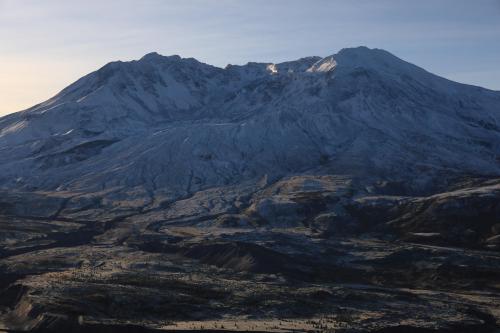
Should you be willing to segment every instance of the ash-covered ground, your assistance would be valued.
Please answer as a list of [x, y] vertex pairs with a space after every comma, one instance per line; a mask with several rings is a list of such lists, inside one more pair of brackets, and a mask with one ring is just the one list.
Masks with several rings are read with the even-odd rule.
[[223, 187], [200, 192], [177, 201], [145, 206], [124, 199], [115, 210], [103, 209], [98, 205], [74, 209], [74, 202], [83, 200], [69, 193], [6, 193], [2, 196], [0, 232], [0, 331], [65, 332], [243, 331], [266, 332], [496, 332], [500, 322], [500, 219], [500, 181], [496, 179], [464, 179], [446, 191], [426, 196], [395, 195], [396, 184], [379, 183], [367, 184], [346, 176], [311, 175], [286, 178], [273, 182]]

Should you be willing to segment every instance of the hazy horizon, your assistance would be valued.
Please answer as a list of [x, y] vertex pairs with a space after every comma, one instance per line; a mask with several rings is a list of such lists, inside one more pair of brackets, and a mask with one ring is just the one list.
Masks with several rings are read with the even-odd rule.
[[78, 4], [52, 0], [43, 2], [0, 0], [0, 101], [0, 116], [22, 110], [48, 99], [76, 80], [112, 61], [138, 59], [147, 53], [154, 51], [164, 55], [178, 54], [183, 57], [193, 57], [203, 62], [222, 67], [228, 64], [243, 64], [250, 61], [277, 62], [292, 60], [307, 56], [327, 56], [347, 47], [365, 46], [384, 49], [431, 72], [456, 81], [500, 91], [500, 2], [493, 0], [485, 0], [474, 2], [449, 0], [412, 2], [385, 0], [375, 2], [363, 0], [354, 2], [317, 0], [309, 2], [276, 0], [247, 2], [232, 0], [154, 1], [88, 1]]

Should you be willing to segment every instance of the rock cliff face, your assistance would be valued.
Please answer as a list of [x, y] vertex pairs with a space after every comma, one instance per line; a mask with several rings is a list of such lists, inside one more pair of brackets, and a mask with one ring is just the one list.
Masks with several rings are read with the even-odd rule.
[[386, 332], [492, 332], [499, 326], [500, 285], [500, 92], [452, 82], [433, 75], [382, 50], [361, 47], [343, 50], [326, 58], [310, 57], [278, 64], [258, 63], [220, 68], [176, 56], [164, 57], [152, 52], [137, 61], [111, 63], [75, 82], [55, 97], [28, 110], [0, 118], [0, 329], [39, 331], [151, 331], [158, 328], [192, 330], [219, 329], [285, 332], [331, 330]]

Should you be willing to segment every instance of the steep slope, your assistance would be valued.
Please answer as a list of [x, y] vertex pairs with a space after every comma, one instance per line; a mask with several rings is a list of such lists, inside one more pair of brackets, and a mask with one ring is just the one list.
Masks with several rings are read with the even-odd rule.
[[500, 93], [452, 82], [431, 74], [382, 50], [362, 47], [342, 50], [338, 54], [324, 58], [312, 57], [280, 64], [250, 63], [244, 66], [213, 67], [194, 60], [148, 54], [138, 61], [111, 63], [79, 80], [48, 101], [22, 112], [0, 119], [0, 181], [3, 187], [12, 189], [65, 190], [83, 192], [140, 187], [152, 194], [160, 190], [176, 197], [206, 188], [261, 179], [264, 175], [272, 179], [305, 172], [347, 174], [365, 177], [408, 181], [415, 190], [426, 190], [439, 178], [463, 174], [496, 175], [500, 174]]

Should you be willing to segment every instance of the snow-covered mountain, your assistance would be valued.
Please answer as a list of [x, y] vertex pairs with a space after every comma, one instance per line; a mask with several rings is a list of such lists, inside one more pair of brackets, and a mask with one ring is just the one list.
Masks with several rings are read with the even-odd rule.
[[250, 63], [242, 66], [230, 65], [223, 69], [177, 56], [164, 57], [153, 52], [136, 61], [110, 63], [74, 83], [49, 100], [24, 111], [0, 118], [0, 186], [5, 189], [65, 191], [77, 192], [122, 191], [139, 188], [153, 194], [160, 191], [176, 198], [205, 188], [309, 173], [347, 174], [362, 177], [405, 181], [416, 189], [423, 189], [444, 178], [462, 174], [485, 175], [500, 175], [500, 92], [452, 82], [404, 61], [383, 50], [360, 47], [346, 49], [326, 58], [310, 57], [278, 64]]

